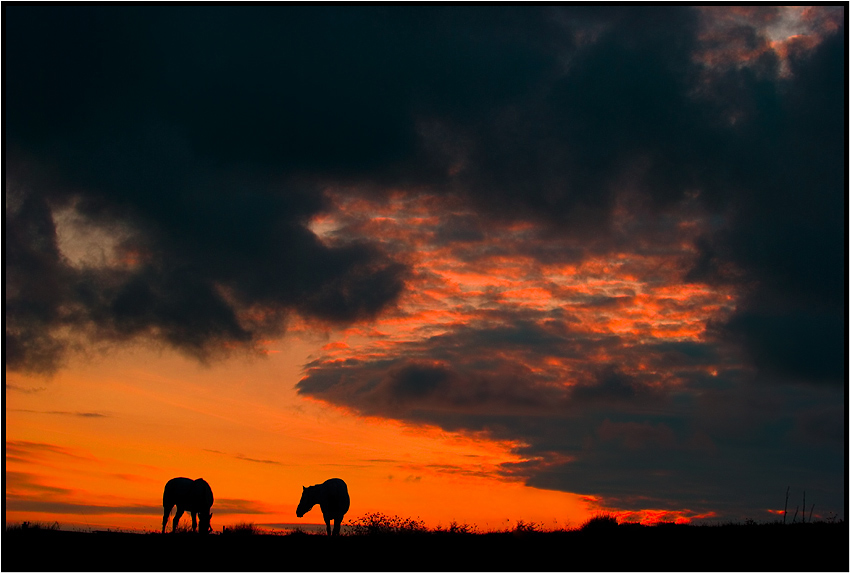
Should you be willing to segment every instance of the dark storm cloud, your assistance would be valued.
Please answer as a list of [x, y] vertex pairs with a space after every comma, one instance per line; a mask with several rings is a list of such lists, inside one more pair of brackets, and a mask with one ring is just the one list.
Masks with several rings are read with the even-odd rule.
[[[363, 77], [356, 62], [344, 62], [343, 47], [358, 29], [340, 18], [338, 35], [324, 10], [208, 10], [14, 7], [7, 13], [16, 30], [6, 37], [10, 82], [3, 94], [11, 112], [7, 128], [6, 268], [7, 282], [6, 364], [13, 369], [48, 372], [60, 366], [70, 342], [59, 331], [68, 328], [107, 340], [129, 340], [143, 334], [204, 360], [234, 346], [250, 346], [264, 337], [280, 334], [291, 311], [326, 322], [349, 322], [374, 316], [394, 301], [403, 287], [405, 268], [365, 241], [329, 248], [305, 227], [310, 217], [325, 207], [314, 178], [328, 170], [362, 170], [406, 148], [405, 134], [385, 133], [407, 124], [379, 94], [363, 91], [375, 78]], [[59, 246], [58, 210], [71, 209], [82, 223], [121, 237], [115, 255], [125, 263], [96, 268], [71, 265]]]
[[[667, 204], [680, 198], [691, 182], [694, 155], [701, 152], [708, 135], [688, 96], [690, 59], [697, 20], [694, 11], [678, 9], [592, 11], [585, 16], [603, 26], [599, 41], [563, 55], [569, 58], [566, 73], [556, 75], [545, 87], [526, 94], [526, 100], [498, 110], [494, 119], [477, 127], [468, 165], [458, 176], [475, 197], [505, 212], [516, 211], [555, 223], [564, 232], [584, 237], [607, 231], [616, 188], [625, 173], [658, 204]], [[568, 25], [563, 33], [573, 32]]]
[[[786, 485], [808, 489], [824, 510], [839, 511], [843, 493], [843, 406], [826, 407], [831, 391], [817, 386], [800, 386], [790, 394], [780, 385], [761, 387], [744, 384], [748, 373], [730, 366], [715, 377], [703, 372], [708, 357], [713, 365], [722, 364], [722, 349], [706, 345], [663, 343], [627, 349], [614, 337], [596, 345], [612, 356], [607, 366], [584, 365], [590, 370], [559, 374], [568, 385], [553, 383], [559, 373], [516, 365], [540, 365], [546, 356], [568, 357], [570, 346], [589, 345], [577, 334], [554, 337], [545, 353], [533, 336], [524, 347], [520, 329], [513, 336], [465, 327], [418, 344], [404, 344], [384, 360], [313, 363], [298, 386], [299, 393], [347, 407], [364, 414], [438, 426], [451, 431], [486, 432], [491, 438], [522, 443], [514, 451], [527, 461], [504, 464], [489, 472], [523, 480], [529, 486], [593, 495], [604, 506], [633, 511], [646, 509], [685, 510], [698, 514], [713, 512], [718, 519], [770, 519], [764, 510], [780, 508]], [[619, 369], [643, 361], [652, 374]], [[482, 340], [514, 340], [510, 345], [482, 346]], [[658, 376], [676, 378], [660, 387]], [[516, 354], [503, 354], [508, 347]]]
[[591, 382], [577, 384], [571, 391], [571, 397], [573, 401], [590, 403], [601, 401], [608, 404], [619, 402], [627, 402], [633, 405], [637, 402], [640, 393], [652, 392], [650, 388], [645, 387], [640, 381], [629, 375], [618, 371], [612, 366], [597, 374]]
[[[703, 391], [696, 403], [679, 402], [676, 408], [666, 408], [663, 415], [642, 416], [635, 412], [624, 414], [599, 413], [579, 421], [555, 420], [537, 426], [546, 430], [534, 435], [534, 446], [526, 454], [533, 460], [522, 466], [505, 466], [508, 475], [524, 476], [530, 486], [593, 493], [616, 507], [633, 510], [652, 507], [669, 509], [686, 508], [699, 512], [713, 511], [729, 520], [750, 517], [767, 520], [766, 508], [781, 509], [786, 485], [807, 490], [818, 499], [823, 511], [838, 511], [843, 502], [844, 443], [803, 437], [812, 414], [798, 404], [821, 399], [816, 388], [804, 388], [791, 398], [777, 387], [755, 393], [744, 389]], [[551, 463], [547, 451], [573, 453], [569, 462]], [[823, 429], [843, 418], [843, 409], [828, 416]]]
[[[62, 264], [55, 240], [55, 231], [48, 206], [40, 197], [25, 197], [17, 207], [10, 207], [10, 196], [6, 197], [4, 248], [6, 270], [5, 285], [6, 290], [5, 313], [5, 361], [12, 369], [51, 370], [57, 366], [63, 350], [61, 343], [53, 339], [50, 333], [50, 327], [60, 319], [62, 301], [67, 297], [65, 277], [68, 273]], [[11, 193], [7, 182], [7, 195]]]
[[[178, 199], [163, 200], [161, 204], [131, 211], [125, 218], [134, 233], [119, 246], [126, 256], [139, 257], [133, 264], [101, 268], [76, 268], [58, 254], [56, 229], [45, 213], [45, 200], [28, 191], [19, 209], [7, 209], [7, 285], [6, 362], [12, 369], [51, 370], [61, 362], [64, 341], [52, 333], [61, 326], [93, 331], [93, 337], [126, 340], [138, 335], [151, 335], [203, 360], [232, 343], [250, 345], [262, 337], [282, 332], [287, 314], [293, 310], [329, 322], [350, 321], [372, 316], [393, 300], [402, 288], [403, 267], [366, 244], [327, 248], [293, 217], [294, 210], [286, 201], [255, 190], [221, 192], [212, 183], [193, 205]], [[94, 192], [85, 198], [97, 204], [77, 204], [90, 220], [121, 217], [125, 207], [114, 209], [106, 194], [93, 198]]]
[[[538, 101], [511, 109], [504, 120], [482, 125], [467, 168], [458, 177], [483, 204], [508, 212], [532, 213], [539, 220], [549, 220], [567, 233], [596, 238], [606, 233], [616, 191], [624, 179], [662, 211], [696, 190], [704, 207], [726, 220], [726, 227], [703, 238], [691, 278], [721, 281], [731, 266], [735, 282], [749, 285], [749, 294], [725, 328], [729, 336], [738, 336], [755, 365], [767, 374], [809, 382], [841, 383], [844, 354], [844, 158], [844, 41], [843, 28], [809, 53], [794, 54], [789, 58], [790, 77], [781, 77], [778, 57], [768, 50], [750, 66], [704, 70], [693, 59], [694, 52], [704, 49], [696, 37], [697, 22], [694, 11], [664, 10], [632, 10], [633, 20], [613, 18], [599, 41], [573, 54], [567, 73], [553, 82]], [[749, 27], [750, 42], [765, 51], [767, 40]], [[725, 118], [736, 115], [734, 125]]]
[[[14, 369], [51, 370], [60, 365], [68, 342], [55, 335], [59, 326], [84, 327], [111, 339], [152, 336], [204, 360], [225, 346], [246, 345], [282, 332], [286, 316], [293, 311], [325, 321], [348, 322], [375, 316], [396, 300], [405, 282], [404, 267], [367, 242], [329, 248], [304, 227], [309, 218], [326, 208], [320, 189], [326, 183], [414, 188], [423, 184], [454, 193], [492, 217], [533, 220], [564, 234], [614, 248], [610, 223], [616, 197], [625, 184], [657, 211], [671, 208], [692, 193], [725, 224], [701, 237], [690, 277], [696, 280], [745, 280], [752, 292], [728, 326], [759, 368], [798, 380], [837, 383], [843, 353], [838, 316], [843, 314], [843, 27], [811, 51], [790, 50], [787, 78], [757, 25], [776, 20], [775, 9], [716, 26], [723, 34], [704, 32], [714, 13], [685, 8], [261, 7], [60, 7], [12, 6], [8, 10], [6, 85], [7, 187], [16, 193], [6, 207], [8, 287], [7, 364]], [[132, 268], [82, 272], [67, 265], [58, 250], [53, 215], [59, 207], [73, 208], [90, 224], [124, 229], [122, 252], [142, 257]], [[721, 35], [754, 59], [745, 65], [707, 66], [697, 55], [719, 51]], [[445, 239], [478, 240], [482, 229], [456, 218], [445, 221]], [[802, 349], [793, 364], [783, 360], [788, 346]]]
[[[620, 371], [618, 363], [632, 365], [642, 359], [650, 364], [667, 360], [666, 354], [651, 347], [626, 345], [619, 336], [573, 332], [566, 323], [551, 318], [550, 313], [526, 313], [523, 321], [515, 317], [513, 324], [493, 325], [501, 313], [483, 313], [474, 324], [457, 326], [444, 333], [418, 342], [400, 343], [384, 359], [332, 361], [319, 359], [307, 365], [306, 376], [296, 385], [299, 393], [352, 407], [364, 413], [432, 423], [452, 424], [455, 429], [467, 426], [483, 430], [493, 417], [542, 416], [570, 416], [584, 409], [637, 408], [648, 405], [658, 406], [666, 402], [668, 391], [650, 385], [658, 376]], [[577, 368], [568, 370], [542, 369], [538, 366], [553, 357], [575, 361]], [[678, 365], [680, 372], [690, 372], [703, 361], [683, 356]], [[593, 357], [603, 354], [609, 356], [609, 363], [593, 363]]]
[[[731, 263], [752, 286], [738, 311], [723, 328], [729, 336], [738, 337], [756, 365], [766, 376], [842, 385], [846, 347], [844, 317], [846, 306], [845, 273], [846, 150], [844, 136], [845, 112], [844, 37], [843, 28], [809, 53], [789, 57], [792, 74], [788, 80], [769, 83], [731, 72], [723, 80], [760, 97], [757, 108], [744, 124], [726, 168], [732, 172], [728, 189], [737, 193], [728, 228], [701, 244], [704, 266], [696, 266], [707, 280], [723, 280], [723, 265]], [[719, 190], [713, 201], [723, 196]]]
[[[370, 171], [403, 159], [416, 151], [416, 119], [411, 112], [415, 105], [434, 114], [470, 115], [519, 94], [552, 63], [550, 57], [522, 32], [529, 29], [552, 30], [554, 26], [537, 10], [448, 8], [420, 9], [368, 7], [255, 7], [250, 9], [228, 6], [197, 8], [166, 6], [142, 8], [16, 8], [9, 15], [21, 21], [7, 42], [15, 52], [10, 74], [28, 81], [10, 94], [10, 104], [20, 110], [8, 127], [23, 140], [41, 143], [58, 131], [82, 129], [96, 139], [95, 129], [117, 132], [159, 120], [185, 134], [196, 152], [212, 161], [261, 163], [279, 168], [338, 173]], [[40, 66], [37, 76], [30, 68]]]
[[[589, 12], [581, 15], [564, 12], [566, 22], [603, 23], [597, 42], [564, 52], [569, 61], [566, 72], [526, 91], [521, 99], [493, 109], [492, 116], [459, 130], [469, 141], [469, 150], [453, 182], [485, 211], [550, 223], [561, 232], [581, 238], [588, 249], [613, 244], [599, 239], [613, 233], [609, 226], [616, 195], [625, 186], [646, 198], [653, 211], [662, 212], [698, 193], [698, 202], [722, 224], [705, 230], [689, 275], [692, 280], [729, 281], [748, 290], [736, 314], [721, 328], [745, 348], [753, 364], [768, 377], [840, 385], [843, 369], [845, 159], [844, 130], [844, 36], [842, 27], [811, 51], [791, 50], [787, 73], [760, 30], [742, 23], [726, 33], [742, 37], [745, 55], [756, 54], [748, 64], [707, 67], [695, 55], [718, 48], [711, 35], [705, 40], [696, 10], [664, 9]], [[631, 243], [643, 241], [653, 230], [634, 228], [627, 238]], [[770, 11], [753, 18], [754, 23], [772, 16]]]
[[[404, 267], [365, 242], [327, 248], [304, 225], [325, 207], [319, 187], [327, 182], [445, 183], [445, 169], [454, 159], [419, 136], [432, 117], [474, 118], [523, 94], [550, 71], [555, 57], [523, 30], [555, 30], [549, 18], [537, 10], [448, 8], [436, 9], [228, 7], [15, 7], [6, 12], [13, 23], [6, 38], [9, 80], [3, 93], [8, 110], [7, 139], [7, 267], [12, 296], [7, 299], [6, 364], [15, 370], [50, 371], [60, 366], [70, 342], [58, 332], [69, 328], [114, 341], [149, 335], [203, 360], [235, 345], [249, 346], [262, 337], [279, 335], [290, 311], [328, 322], [347, 322], [375, 316], [397, 298], [405, 280]], [[72, 208], [84, 223], [123, 234], [118, 253], [135, 262], [131, 267], [81, 270], [69, 266], [57, 244], [56, 210]]]

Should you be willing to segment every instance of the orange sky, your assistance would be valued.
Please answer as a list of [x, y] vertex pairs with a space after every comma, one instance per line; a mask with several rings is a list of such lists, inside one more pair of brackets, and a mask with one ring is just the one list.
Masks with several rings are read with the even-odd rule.
[[[25, 520], [156, 530], [161, 520], [158, 515], [94, 514], [15, 510], [18, 501], [104, 506], [159, 506], [164, 482], [174, 476], [204, 477], [212, 486], [217, 500], [213, 508], [215, 528], [243, 521], [259, 523], [293, 523], [301, 487], [338, 475], [348, 482], [353, 500], [349, 520], [373, 511], [422, 518], [430, 527], [455, 521], [477, 524], [480, 528], [501, 528], [518, 519], [554, 526], [581, 523], [594, 509], [576, 495], [535, 489], [492, 476], [495, 464], [517, 460], [506, 445], [429, 428], [413, 428], [396, 422], [358, 417], [296, 396], [293, 387], [310, 346], [298, 343], [294, 348], [250, 361], [237, 360], [207, 368], [166, 351], [122, 350], [76, 363], [49, 380], [7, 373], [7, 384], [32, 391], [6, 391], [7, 523]], [[305, 524], [322, 522], [317, 509], [304, 518]], [[263, 513], [237, 513], [246, 506]], [[235, 513], [220, 513], [230, 505]]]

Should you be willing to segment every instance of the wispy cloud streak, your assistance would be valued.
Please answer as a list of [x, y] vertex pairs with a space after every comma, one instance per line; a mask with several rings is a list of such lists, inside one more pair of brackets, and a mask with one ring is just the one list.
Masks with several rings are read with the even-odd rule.
[[13, 409], [10, 411], [44, 414], [68, 416], [87, 418], [107, 418], [112, 416], [104, 413], [96, 412], [66, 411], [47, 411], [24, 409]]

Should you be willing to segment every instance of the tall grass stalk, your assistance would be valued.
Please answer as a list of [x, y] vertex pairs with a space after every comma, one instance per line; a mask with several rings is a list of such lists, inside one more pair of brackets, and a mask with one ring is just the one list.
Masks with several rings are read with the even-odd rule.
[[787, 523], [786, 522], [787, 514], [787, 508], [790, 491], [790, 487], [789, 485], [786, 491], [785, 506], [783, 514], [783, 524]]

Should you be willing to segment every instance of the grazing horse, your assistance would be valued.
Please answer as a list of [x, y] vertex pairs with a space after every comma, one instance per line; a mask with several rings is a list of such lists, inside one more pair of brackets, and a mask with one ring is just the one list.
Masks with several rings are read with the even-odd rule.
[[300, 518], [319, 503], [326, 526], [328, 535], [332, 535], [330, 521], [334, 519], [333, 535], [339, 535], [341, 523], [350, 506], [350, 499], [346, 483], [342, 479], [332, 478], [323, 483], [303, 488], [302, 495], [295, 514]]
[[211, 529], [210, 520], [212, 516], [210, 509], [214, 501], [213, 494], [209, 485], [202, 479], [193, 480], [183, 477], [178, 477], [168, 481], [165, 486], [163, 496], [163, 508], [162, 533], [164, 533], [172, 507], [177, 506], [177, 511], [173, 519], [172, 534], [176, 529], [180, 518], [186, 510], [191, 513], [193, 533], [197, 529], [196, 513], [200, 522], [200, 533], [207, 534]]

